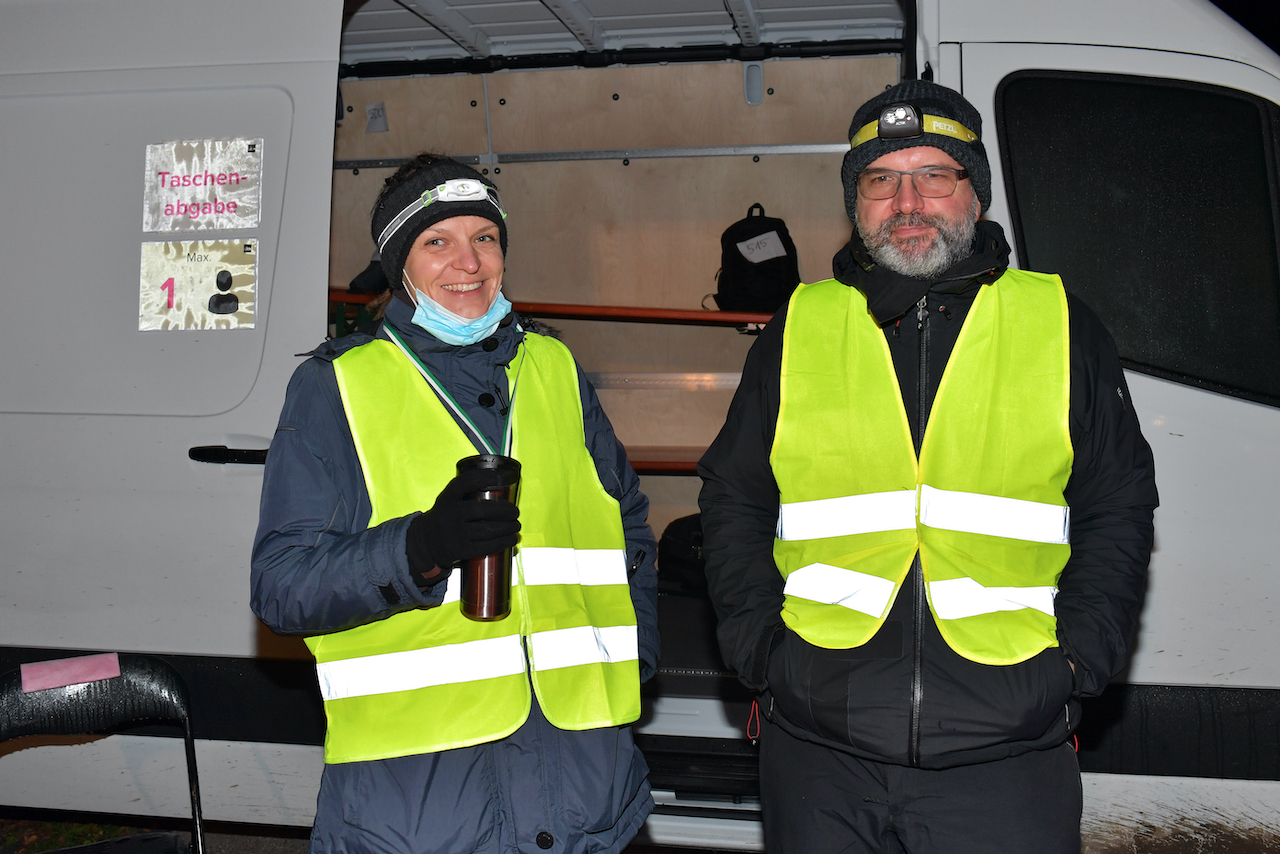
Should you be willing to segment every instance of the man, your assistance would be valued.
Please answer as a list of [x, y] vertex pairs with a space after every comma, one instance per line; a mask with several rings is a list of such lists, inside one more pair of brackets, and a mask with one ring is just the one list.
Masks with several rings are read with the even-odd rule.
[[1126, 661], [1144, 592], [1156, 497], [1151, 453], [1140, 432], [1113, 342], [1096, 317], [1052, 276], [1008, 269], [1009, 247], [999, 226], [978, 219], [992, 199], [979, 113], [957, 93], [927, 81], [910, 81], [888, 89], [855, 112], [842, 174], [847, 209], [857, 228], [834, 262], [836, 279], [800, 287], [753, 345], [725, 426], [700, 463], [704, 551], [722, 651], [744, 683], [761, 694], [760, 774], [766, 848], [779, 852], [1078, 852], [1081, 784], [1070, 735], [1079, 723], [1079, 697], [1098, 694]]
[[[562, 343], [522, 327], [502, 292], [508, 231], [497, 188], [475, 170], [446, 158], [421, 154], [388, 179], [373, 212], [372, 231], [387, 280], [398, 285], [374, 337], [358, 333], [321, 346], [294, 373], [267, 462], [252, 566], [253, 608], [270, 628], [304, 636], [314, 654], [328, 722], [324, 768], [311, 840], [315, 854], [488, 853], [616, 854], [624, 849], [652, 808], [647, 769], [627, 726], [640, 715], [639, 682], [653, 674], [657, 658], [655, 543], [646, 521], [648, 503], [590, 384]], [[510, 615], [490, 621], [470, 620], [460, 608], [460, 563], [515, 547]], [[477, 494], [499, 485], [493, 469], [456, 473], [458, 460], [486, 453], [514, 457], [521, 463], [519, 501], [477, 499]]]

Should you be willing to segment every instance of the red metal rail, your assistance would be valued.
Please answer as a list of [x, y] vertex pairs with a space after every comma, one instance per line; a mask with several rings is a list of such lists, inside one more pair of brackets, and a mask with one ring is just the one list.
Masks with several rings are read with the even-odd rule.
[[517, 312], [539, 317], [649, 323], [716, 326], [742, 326], [750, 323], [765, 324], [772, 316], [768, 314], [749, 312], [735, 312], [618, 306], [604, 306], [523, 302], [514, 302], [513, 306]]
[[329, 303], [364, 304], [370, 302], [374, 295], [370, 294], [356, 293], [351, 293], [346, 291], [329, 289]]
[[627, 449], [629, 461], [637, 474], [648, 475], [676, 475], [695, 474], [697, 462], [705, 451], [705, 448], [686, 446], [632, 446]]
[[[713, 326], [742, 326], [748, 324], [765, 324], [771, 317], [770, 313], [736, 312], [621, 306], [607, 306], [530, 302], [513, 302], [514, 309], [519, 313], [548, 318]], [[372, 295], [330, 290], [330, 302], [362, 304], [370, 301]]]

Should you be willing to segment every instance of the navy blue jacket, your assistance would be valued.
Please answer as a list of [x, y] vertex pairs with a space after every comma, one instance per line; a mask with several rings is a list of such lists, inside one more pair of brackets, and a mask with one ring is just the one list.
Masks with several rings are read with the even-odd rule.
[[[567, 852], [616, 852], [624, 848], [652, 808], [645, 761], [633, 744], [629, 726], [566, 732], [548, 724], [535, 699], [530, 717], [518, 731], [500, 742], [382, 761], [325, 765], [310, 848], [317, 852]], [[370, 502], [331, 364], [342, 353], [373, 339], [360, 334], [322, 344], [294, 373], [268, 457], [252, 565], [252, 609], [270, 628], [282, 634], [314, 635], [366, 624], [408, 609], [438, 605], [444, 597], [445, 582], [421, 591], [410, 574], [405, 548], [406, 532], [414, 514], [369, 528]], [[511, 314], [489, 339], [462, 348], [447, 345], [410, 323], [412, 309], [393, 299], [385, 319], [437, 377], [492, 445], [500, 447], [508, 391], [504, 367], [516, 354], [524, 332]], [[629, 581], [636, 613], [642, 680], [653, 674], [657, 660], [655, 541], [647, 522], [648, 503], [592, 387], [578, 369], [586, 440], [604, 488], [620, 502], [629, 566], [641, 551], [645, 556]]]

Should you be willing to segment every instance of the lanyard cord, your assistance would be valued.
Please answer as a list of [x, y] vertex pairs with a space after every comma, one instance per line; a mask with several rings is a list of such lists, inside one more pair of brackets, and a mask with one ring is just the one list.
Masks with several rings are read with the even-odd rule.
[[527, 350], [522, 339], [519, 346], [519, 356], [520, 360], [516, 368], [515, 375], [511, 382], [508, 397], [508, 411], [503, 441], [504, 449], [504, 455], [511, 456], [513, 440], [512, 430], [513, 426], [514, 406], [519, 380]]
[[[479, 451], [493, 454], [497, 453], [461, 407], [418, 357], [404, 343], [389, 325], [384, 324], [382, 328], [391, 340], [416, 368], [441, 401], [469, 430], [474, 437], [473, 443]], [[509, 456], [512, 442], [512, 426], [515, 398], [520, 371], [523, 365], [525, 350], [522, 341], [520, 349], [520, 361], [509, 394], [508, 411], [503, 432], [503, 454]]]

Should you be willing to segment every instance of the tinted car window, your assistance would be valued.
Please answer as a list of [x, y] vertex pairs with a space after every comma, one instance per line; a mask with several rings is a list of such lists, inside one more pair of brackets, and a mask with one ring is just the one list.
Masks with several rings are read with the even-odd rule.
[[1275, 104], [1239, 91], [1185, 82], [1124, 76], [1032, 71], [1013, 74], [1002, 82], [996, 97], [997, 125], [1013, 231], [1024, 268], [1061, 274], [1066, 287], [1096, 311], [1112, 332], [1127, 366], [1168, 378], [1274, 404], [1280, 403], [1280, 274], [1277, 270]]

